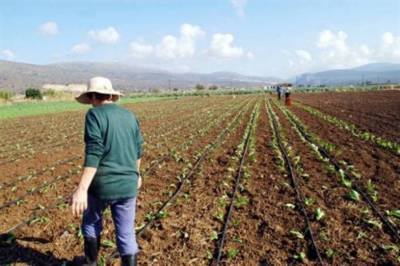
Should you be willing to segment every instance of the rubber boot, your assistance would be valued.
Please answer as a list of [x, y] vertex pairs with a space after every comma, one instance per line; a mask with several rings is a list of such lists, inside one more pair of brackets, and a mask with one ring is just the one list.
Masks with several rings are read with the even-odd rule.
[[84, 244], [85, 262], [81, 265], [84, 266], [97, 266], [97, 259], [100, 246], [100, 237], [98, 238], [88, 237], [84, 237]]
[[137, 254], [133, 255], [126, 255], [122, 256], [122, 266], [136, 266], [137, 264]]

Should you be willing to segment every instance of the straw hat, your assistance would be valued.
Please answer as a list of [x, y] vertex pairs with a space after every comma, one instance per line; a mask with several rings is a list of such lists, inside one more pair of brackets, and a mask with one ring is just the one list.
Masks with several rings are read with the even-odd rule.
[[87, 90], [77, 97], [75, 99], [79, 102], [83, 104], [90, 104], [91, 102], [87, 94], [90, 93], [95, 92], [101, 94], [116, 96], [118, 97], [112, 97], [113, 102], [118, 100], [120, 96], [123, 96], [123, 94], [113, 89], [111, 81], [109, 79], [102, 77], [94, 77], [90, 79], [88, 83]]

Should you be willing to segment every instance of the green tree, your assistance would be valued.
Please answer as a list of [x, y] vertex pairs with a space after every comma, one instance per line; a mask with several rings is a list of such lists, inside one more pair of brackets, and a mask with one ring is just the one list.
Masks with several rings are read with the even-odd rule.
[[39, 99], [39, 100], [43, 99], [43, 96], [40, 90], [39, 89], [29, 88], [25, 91], [25, 96], [26, 98], [35, 99]]

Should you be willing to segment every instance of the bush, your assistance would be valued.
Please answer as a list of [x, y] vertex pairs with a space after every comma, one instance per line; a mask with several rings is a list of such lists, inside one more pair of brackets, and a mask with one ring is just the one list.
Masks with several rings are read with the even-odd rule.
[[57, 94], [57, 92], [53, 89], [49, 89], [45, 91], [44, 91], [42, 95], [45, 96], [55, 97]]
[[39, 99], [39, 100], [43, 99], [43, 96], [40, 90], [39, 89], [29, 88], [25, 91], [25, 96], [26, 98], [35, 99]]
[[200, 84], [197, 84], [195, 87], [195, 88], [197, 91], [201, 91], [205, 90], [205, 89], [204, 85]]
[[218, 90], [218, 86], [214, 85], [213, 85], [209, 87], [209, 90]]
[[11, 99], [12, 95], [12, 93], [8, 91], [4, 90], [0, 90], [0, 99], [6, 100], [6, 101]]

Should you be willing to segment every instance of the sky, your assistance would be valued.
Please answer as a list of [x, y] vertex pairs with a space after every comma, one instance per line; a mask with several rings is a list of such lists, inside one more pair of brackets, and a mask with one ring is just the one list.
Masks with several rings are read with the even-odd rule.
[[128, 0], [0, 0], [0, 59], [37, 64], [77, 61], [120, 62], [137, 66], [154, 67], [176, 72], [200, 72], [231, 71], [251, 75], [264, 76], [293, 77], [302, 73], [353, 67], [367, 63], [380, 62], [400, 63], [400, 0]]

